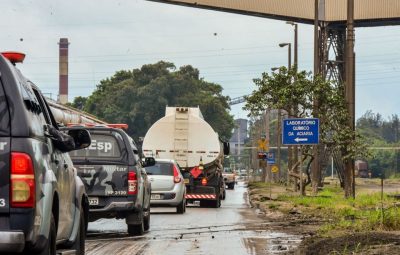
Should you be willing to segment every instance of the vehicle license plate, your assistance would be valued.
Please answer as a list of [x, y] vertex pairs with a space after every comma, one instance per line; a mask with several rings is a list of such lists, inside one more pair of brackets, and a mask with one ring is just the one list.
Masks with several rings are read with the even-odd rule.
[[151, 197], [151, 199], [156, 200], [160, 200], [161, 199], [161, 195], [159, 194], [152, 194]]
[[188, 179], [184, 179], [184, 182], [185, 184], [189, 184], [190, 180]]
[[98, 197], [89, 197], [89, 205], [98, 205], [99, 204], [99, 200]]

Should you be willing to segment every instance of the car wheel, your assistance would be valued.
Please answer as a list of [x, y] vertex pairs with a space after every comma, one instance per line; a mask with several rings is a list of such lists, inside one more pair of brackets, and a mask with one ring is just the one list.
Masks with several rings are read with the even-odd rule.
[[56, 229], [55, 222], [53, 214], [51, 214], [50, 225], [49, 235], [45, 245], [42, 251], [35, 253], [29, 252], [29, 254], [44, 255], [56, 255]]
[[183, 214], [185, 212], [186, 202], [183, 200], [185, 199], [183, 199], [176, 208], [176, 212], [179, 214]]
[[85, 247], [86, 227], [84, 215], [83, 208], [81, 208], [80, 217], [80, 221], [79, 228], [76, 239], [73, 245], [72, 246], [73, 249], [76, 250], [76, 255], [84, 255], [85, 253]]
[[146, 210], [145, 214], [146, 214], [144, 218], [144, 230], [147, 231], [150, 229], [150, 207]]

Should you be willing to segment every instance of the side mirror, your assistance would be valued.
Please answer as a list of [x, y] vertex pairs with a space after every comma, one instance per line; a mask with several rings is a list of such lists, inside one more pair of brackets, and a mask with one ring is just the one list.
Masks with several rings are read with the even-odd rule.
[[229, 155], [230, 153], [230, 146], [229, 142], [224, 142], [223, 145], [224, 149], [223, 147], [224, 151], [224, 155]]
[[152, 157], [146, 157], [142, 162], [143, 167], [147, 167], [154, 166], [156, 162], [154, 158]]
[[68, 131], [68, 135], [72, 137], [73, 138], [75, 143], [75, 148], [72, 150], [77, 150], [86, 148], [90, 146], [91, 142], [91, 137], [89, 131], [88, 131], [85, 129], [72, 129]]

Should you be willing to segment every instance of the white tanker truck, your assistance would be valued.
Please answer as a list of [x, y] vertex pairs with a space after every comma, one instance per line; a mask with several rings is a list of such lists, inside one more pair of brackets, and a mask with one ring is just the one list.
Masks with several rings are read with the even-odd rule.
[[188, 202], [199, 201], [201, 206], [218, 208], [221, 204], [221, 199], [225, 199], [225, 189], [222, 175], [224, 154], [229, 154], [229, 143], [224, 143], [219, 139], [218, 135], [204, 119], [199, 108], [183, 107], [166, 107], [166, 112], [165, 116], [153, 124], [145, 135], [143, 142], [143, 152], [146, 157], [153, 157], [163, 159], [174, 159], [180, 166], [185, 180], [186, 188], [186, 199]]

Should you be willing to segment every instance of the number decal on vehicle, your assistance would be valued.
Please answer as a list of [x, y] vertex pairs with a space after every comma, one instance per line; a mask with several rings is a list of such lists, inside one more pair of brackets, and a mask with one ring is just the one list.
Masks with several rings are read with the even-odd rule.
[[106, 195], [127, 195], [127, 191], [106, 191]]
[[0, 199], [0, 207], [5, 207], [6, 206], [5, 199]]

